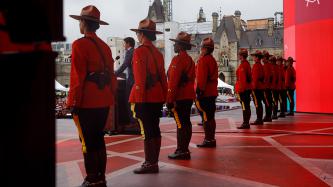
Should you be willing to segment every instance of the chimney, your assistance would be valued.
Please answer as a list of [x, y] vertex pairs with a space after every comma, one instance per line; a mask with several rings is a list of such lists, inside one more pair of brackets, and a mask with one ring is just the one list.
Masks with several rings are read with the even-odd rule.
[[242, 27], [241, 29], [241, 12], [238, 10], [236, 10], [234, 14], [235, 16], [234, 23], [235, 21], [235, 31], [238, 39], [240, 39], [241, 31]]
[[212, 31], [213, 35], [217, 32], [218, 22], [218, 17], [219, 17], [218, 13], [214, 12], [212, 14], [212, 18], [213, 22], [212, 25], [213, 23], [212, 27]]
[[268, 36], [273, 36], [274, 24], [274, 18], [268, 18]]

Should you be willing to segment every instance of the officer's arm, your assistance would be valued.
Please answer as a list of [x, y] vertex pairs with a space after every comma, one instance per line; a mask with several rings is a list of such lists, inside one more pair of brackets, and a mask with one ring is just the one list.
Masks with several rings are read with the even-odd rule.
[[146, 64], [147, 62], [143, 60], [144, 58], [142, 55], [140, 50], [135, 50], [133, 56], [133, 73], [135, 82], [134, 86], [135, 92], [135, 97], [137, 102], [139, 103], [143, 102], [144, 97], [144, 93], [146, 81], [146, 70], [147, 66]]
[[72, 60], [71, 64], [70, 81], [70, 87], [67, 106], [70, 107], [80, 107], [82, 96], [84, 80], [85, 80], [87, 73], [87, 66], [85, 58], [85, 52], [81, 49], [83, 48], [79, 46], [77, 42], [74, 42], [72, 46]]
[[109, 67], [110, 71], [111, 87], [111, 91], [113, 94], [114, 96], [117, 90], [118, 84], [117, 85], [117, 80], [116, 76], [114, 72], [114, 59], [112, 57], [112, 50], [111, 52], [110, 48], [108, 48], [108, 59], [110, 59], [110, 62]]
[[244, 92], [245, 90], [245, 86], [247, 83], [247, 76], [246, 74], [248, 73], [244, 67], [243, 65], [240, 70], [239, 81], [240, 79], [240, 92]]
[[289, 69], [289, 67], [286, 71], [285, 76], [285, 84], [286, 88], [289, 88], [290, 80], [290, 75], [289, 71], [290, 73]]
[[168, 86], [167, 79], [165, 71], [165, 70], [164, 66], [165, 68], [164, 62], [163, 55], [161, 55], [161, 59], [162, 65], [160, 68], [160, 77], [163, 91], [164, 95], [164, 96], [165, 101], [167, 96], [167, 92]]
[[259, 81], [259, 69], [258, 69], [259, 67], [255, 65], [254, 64], [252, 71], [252, 82], [253, 88], [257, 88], [257, 85]]
[[205, 62], [201, 60], [200, 59], [197, 65], [198, 66], [197, 69], [197, 89], [200, 89], [200, 91], [204, 92], [205, 90], [208, 77], [208, 68], [206, 63], [205, 65]]
[[180, 63], [177, 63], [178, 60], [177, 57], [175, 57], [173, 58], [168, 70], [168, 86], [167, 99], [167, 103], [171, 103], [175, 101], [175, 98], [177, 93], [177, 89], [179, 84], [180, 78], [182, 71], [181, 73], [182, 68]]

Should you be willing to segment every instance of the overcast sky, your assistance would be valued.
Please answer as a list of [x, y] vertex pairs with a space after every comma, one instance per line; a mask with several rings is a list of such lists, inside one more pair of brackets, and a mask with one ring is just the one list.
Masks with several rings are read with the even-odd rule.
[[[111, 25], [103, 26], [96, 33], [104, 40], [110, 36], [126, 37], [130, 36], [134, 37], [134, 33], [129, 30], [131, 28], [137, 28], [139, 21], [147, 17], [149, 5], [151, 4], [149, 0], [64, 0], [64, 26], [65, 36], [68, 42], [71, 42], [76, 39], [82, 37], [79, 31], [79, 22], [69, 17], [70, 14], [79, 15], [83, 7], [89, 5], [94, 5], [101, 11], [101, 19], [109, 23]], [[220, 6], [222, 11], [222, 15], [230, 15], [234, 14], [235, 10], [240, 10], [242, 15], [242, 19], [246, 20], [273, 17], [275, 12], [283, 10], [283, 0], [173, 0], [173, 20], [179, 22], [191, 22], [196, 21], [200, 7], [203, 7], [203, 9], [208, 21], [211, 21], [211, 16], [212, 12], [219, 12]]]

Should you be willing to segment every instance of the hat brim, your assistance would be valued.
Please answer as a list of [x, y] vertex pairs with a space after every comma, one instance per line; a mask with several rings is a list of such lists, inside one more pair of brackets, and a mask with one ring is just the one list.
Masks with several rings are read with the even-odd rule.
[[163, 32], [158, 31], [154, 30], [144, 29], [130, 29], [131, 31], [138, 32], [142, 31], [151, 32], [157, 34], [163, 34]]
[[204, 45], [200, 45], [201, 48], [209, 48], [214, 49], [214, 47], [212, 46]]
[[109, 25], [108, 23], [101, 20], [98, 20], [98, 19], [86, 16], [74, 15], [68, 15], [74, 19], [79, 20], [84, 19], [96, 22], [100, 24], [101, 25]]
[[249, 54], [252, 56], [263, 57], [263, 55], [255, 54], [256, 53], [252, 54]]
[[197, 46], [195, 45], [185, 41], [174, 39], [168, 39], [174, 42], [182, 43], [183, 44], [195, 47]]

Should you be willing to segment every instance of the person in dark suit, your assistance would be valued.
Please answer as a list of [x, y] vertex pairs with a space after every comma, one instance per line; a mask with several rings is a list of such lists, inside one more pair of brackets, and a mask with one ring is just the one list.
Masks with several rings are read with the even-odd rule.
[[[125, 58], [123, 64], [115, 71], [115, 75], [118, 77], [127, 69], [126, 89], [126, 100], [127, 102], [133, 85], [134, 83], [134, 78], [133, 74], [132, 61], [133, 53], [135, 45], [135, 40], [131, 37], [127, 37], [123, 40], [124, 42], [124, 47], [126, 51], [125, 56]], [[129, 104], [127, 108], [128, 114], [128, 122], [131, 124], [135, 124], [136, 122], [137, 121], [133, 118], [131, 114], [130, 106]]]

